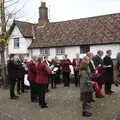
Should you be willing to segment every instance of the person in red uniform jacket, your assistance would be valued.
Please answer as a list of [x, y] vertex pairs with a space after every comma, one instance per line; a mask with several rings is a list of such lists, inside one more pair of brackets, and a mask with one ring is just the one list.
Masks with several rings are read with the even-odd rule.
[[37, 102], [37, 95], [36, 84], [35, 79], [36, 81], [36, 59], [38, 59], [34, 56], [31, 61], [29, 61], [27, 65], [28, 65], [28, 79], [30, 83], [30, 91], [31, 89], [30, 96], [31, 102]]
[[51, 70], [46, 64], [42, 63], [42, 57], [38, 57], [38, 59], [36, 67], [36, 78], [37, 88], [39, 100], [39, 104], [41, 108], [47, 108], [48, 107], [46, 102], [45, 101], [45, 95], [47, 87], [49, 76], [49, 74], [53, 73], [51, 71]]
[[64, 85], [65, 87], [69, 87], [70, 81], [70, 67], [68, 66], [72, 65], [71, 61], [68, 59], [66, 54], [65, 53], [64, 58], [65, 59], [61, 60], [61, 71], [63, 75], [63, 79]]
[[76, 54], [76, 58], [74, 58], [72, 63], [74, 71], [75, 80], [75, 84], [76, 88], [78, 86], [80, 86], [80, 82], [79, 79], [80, 81], [79, 74], [79, 67], [82, 60], [83, 59], [79, 58], [79, 54]]

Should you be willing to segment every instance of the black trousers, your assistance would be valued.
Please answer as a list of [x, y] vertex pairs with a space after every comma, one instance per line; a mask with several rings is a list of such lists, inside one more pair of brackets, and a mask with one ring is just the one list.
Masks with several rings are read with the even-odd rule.
[[16, 81], [16, 79], [15, 78], [11, 78], [9, 79], [10, 83], [10, 96], [11, 98], [15, 96], [15, 92], [14, 92]]
[[58, 83], [56, 83], [57, 79], [57, 75], [56, 74], [52, 74], [54, 75], [51, 75], [51, 88], [56, 88], [56, 84]]
[[105, 93], [107, 93], [111, 91], [112, 82], [108, 80], [105, 82]]
[[37, 83], [33, 82], [35, 81], [30, 80], [30, 98], [32, 102], [37, 101], [38, 94], [37, 89]]
[[63, 79], [64, 85], [65, 87], [69, 87], [70, 83], [70, 72], [63, 72]]
[[80, 78], [79, 75], [79, 71], [74, 70], [75, 82], [75, 86], [77, 86], [75, 87], [80, 86], [80, 80], [79, 82]]
[[46, 87], [47, 84], [37, 84], [38, 94], [39, 100], [39, 104], [40, 106], [45, 105], [46, 101], [45, 103], [45, 97], [46, 89], [47, 85]]
[[25, 87], [24, 82], [24, 75], [23, 75], [17, 78], [17, 92], [24, 92]]

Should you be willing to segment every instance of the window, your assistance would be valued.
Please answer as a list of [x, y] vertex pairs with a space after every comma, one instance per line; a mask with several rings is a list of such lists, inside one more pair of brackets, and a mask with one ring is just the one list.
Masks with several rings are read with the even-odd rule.
[[82, 54], [86, 53], [90, 51], [90, 46], [88, 45], [81, 45], [80, 48], [80, 53]]
[[50, 53], [49, 49], [40, 49], [40, 55], [50, 55]]
[[65, 48], [61, 47], [60, 48], [56, 48], [56, 55], [63, 55], [65, 52]]
[[19, 48], [19, 38], [14, 38], [14, 48], [17, 49]]

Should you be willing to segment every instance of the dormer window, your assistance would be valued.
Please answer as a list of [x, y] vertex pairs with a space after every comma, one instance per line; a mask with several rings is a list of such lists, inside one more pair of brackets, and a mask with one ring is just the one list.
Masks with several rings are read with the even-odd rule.
[[19, 48], [19, 38], [14, 38], [14, 48], [17, 49]]

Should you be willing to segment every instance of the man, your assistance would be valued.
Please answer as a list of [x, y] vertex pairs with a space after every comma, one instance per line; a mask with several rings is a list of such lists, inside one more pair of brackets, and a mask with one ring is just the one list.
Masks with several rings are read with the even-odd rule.
[[113, 62], [111, 58], [112, 52], [111, 50], [107, 50], [106, 53], [106, 55], [103, 59], [103, 61], [105, 69], [105, 75], [104, 75], [106, 83], [105, 81], [105, 93], [109, 95], [114, 92], [111, 90], [111, 88], [113, 81]]
[[79, 58], [79, 54], [76, 54], [76, 58], [74, 58], [72, 63], [74, 71], [75, 81], [75, 85], [76, 87], [80, 85], [79, 80], [79, 67], [82, 60], [83, 59]]
[[61, 61], [61, 70], [63, 77], [64, 86], [67, 87], [69, 87], [70, 83], [70, 74], [71, 70], [70, 69], [70, 65], [72, 65], [72, 64], [70, 60], [67, 56], [67, 54], [65, 54], [63, 59]]
[[93, 57], [93, 60], [95, 67], [99, 66], [103, 66], [103, 59], [102, 61], [103, 52], [104, 51], [101, 50], [97, 51], [97, 55]]
[[9, 56], [9, 60], [7, 62], [7, 68], [8, 74], [8, 78], [10, 85], [10, 99], [18, 99], [18, 96], [16, 96], [14, 91], [17, 77], [16, 71], [18, 70], [18, 63], [17, 65], [14, 59], [14, 54], [12, 54]]
[[101, 89], [102, 87], [103, 82], [104, 84], [104, 66], [102, 56], [103, 56], [103, 52], [104, 51], [101, 50], [97, 51], [97, 55], [92, 58], [94, 59], [92, 59], [94, 63], [95, 70], [97, 73], [98, 75], [99, 73], [99, 79], [98, 77], [97, 81]]

